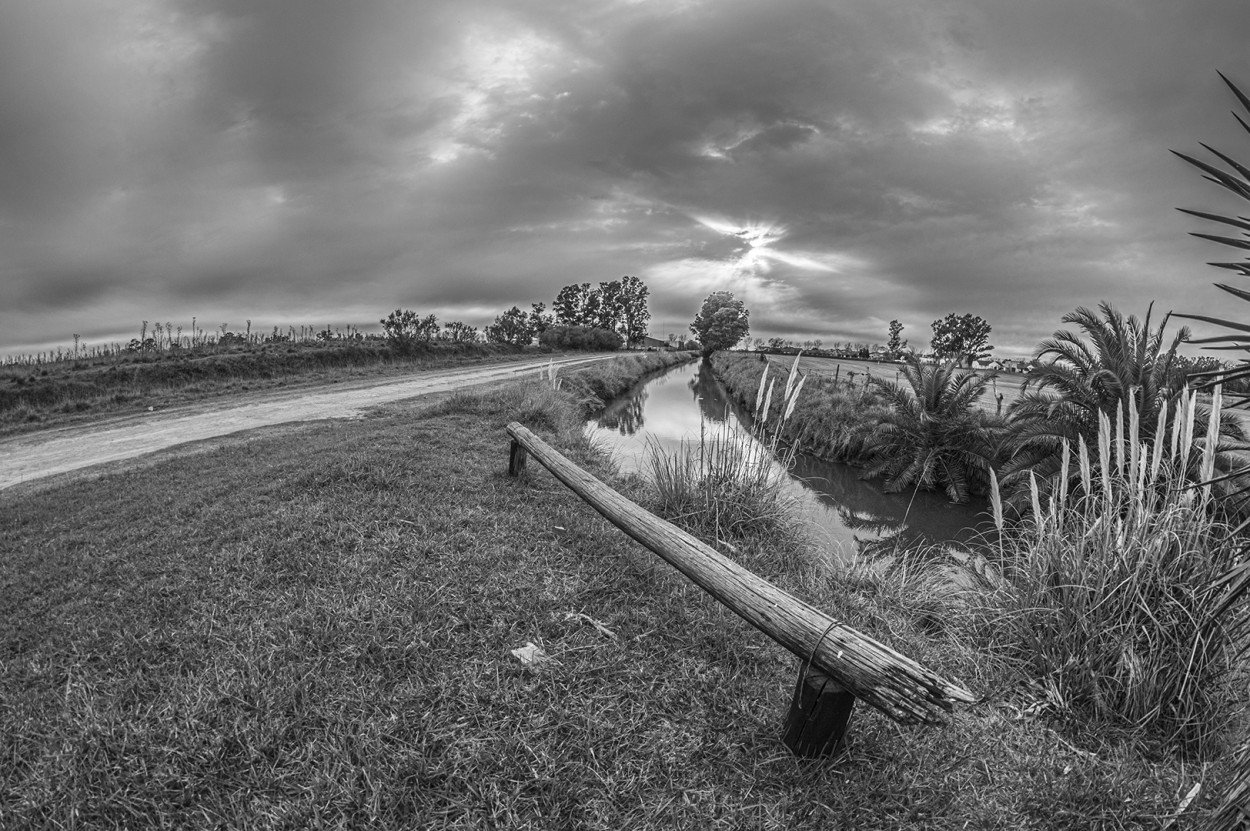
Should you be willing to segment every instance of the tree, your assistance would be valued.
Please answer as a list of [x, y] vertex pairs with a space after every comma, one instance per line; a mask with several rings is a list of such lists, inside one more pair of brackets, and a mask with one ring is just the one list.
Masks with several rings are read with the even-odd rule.
[[933, 322], [932, 327], [934, 333], [931, 344], [935, 356], [940, 360], [961, 358], [969, 368], [974, 361], [986, 357], [993, 348], [987, 343], [991, 330], [990, 324], [981, 317], [970, 314], [958, 315], [951, 313], [944, 318]]
[[485, 334], [488, 341], [493, 343], [508, 344], [519, 346], [529, 345], [533, 341], [534, 333], [530, 316], [515, 306], [496, 318], [493, 325], [486, 327]]
[[647, 336], [650, 314], [647, 303], [649, 288], [635, 276], [624, 276], [620, 282], [619, 298], [621, 311], [621, 324], [617, 331], [621, 334], [627, 344], [632, 345]]
[[460, 321], [454, 321], [444, 324], [441, 339], [454, 343], [471, 343], [478, 341], [478, 330], [474, 327], [468, 325]]
[[598, 288], [593, 292], [591, 305], [593, 309], [594, 318], [590, 325], [614, 331], [620, 332], [623, 326], [623, 293], [621, 281], [606, 281], [599, 283]]
[[593, 323], [589, 318], [589, 310], [591, 303], [591, 288], [589, 282], [564, 286], [557, 295], [552, 307], [556, 323], [572, 326], [585, 326]]
[[973, 491], [985, 484], [994, 459], [995, 429], [977, 403], [989, 379], [970, 371], [956, 369], [954, 360], [942, 365], [925, 365], [912, 356], [901, 370], [907, 386], [877, 378], [871, 380], [890, 409], [884, 417], [865, 428], [866, 446], [873, 448], [873, 454], [863, 478], [884, 477], [884, 491], [895, 492], [911, 487], [944, 490], [953, 503], [966, 502]]
[[690, 328], [701, 346], [703, 357], [707, 357], [717, 350], [731, 348], [749, 333], [749, 313], [743, 301], [735, 299], [731, 292], [719, 291], [711, 293], [704, 301]]
[[896, 360], [902, 349], [902, 342], [900, 338], [901, 333], [904, 327], [897, 319], [889, 321], [889, 339], [886, 347], [891, 358]]
[[773, 337], [768, 340], [768, 346], [770, 349], [777, 350], [784, 348], [785, 344], [785, 340], [780, 337]]
[[553, 303], [554, 322], [562, 325], [609, 329], [618, 333], [627, 343], [637, 342], [647, 335], [647, 327], [651, 316], [647, 304], [650, 289], [636, 276], [626, 276], [619, 280], [601, 282], [593, 289], [589, 283], [574, 284], [563, 287]]
[[422, 319], [415, 311], [397, 309], [381, 321], [386, 339], [392, 348], [402, 352], [411, 351], [419, 343], [428, 343], [437, 337], [439, 330], [436, 316], [431, 314]]
[[554, 322], [552, 314], [544, 314], [546, 307], [544, 303], [533, 303], [531, 312], [529, 318], [532, 331], [535, 336], [541, 335]]

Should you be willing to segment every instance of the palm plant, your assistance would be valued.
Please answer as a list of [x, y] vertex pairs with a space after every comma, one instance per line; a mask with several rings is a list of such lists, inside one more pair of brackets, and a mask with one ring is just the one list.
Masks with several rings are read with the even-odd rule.
[[907, 385], [875, 378], [871, 380], [888, 409], [880, 421], [866, 427], [864, 439], [872, 454], [863, 478], [883, 477], [886, 492], [896, 492], [911, 487], [943, 490], [954, 503], [966, 502], [974, 489], [986, 484], [993, 460], [997, 430], [977, 404], [990, 377], [957, 367], [958, 359], [939, 365], [926, 365], [913, 355], [901, 369]]
[[1190, 333], [1184, 326], [1168, 342], [1166, 334], [1167, 317], [1152, 331], [1150, 306], [1143, 321], [1131, 315], [1126, 318], [1105, 301], [1099, 304], [1099, 314], [1082, 306], [1064, 316], [1061, 321], [1079, 326], [1080, 334], [1061, 329], [1038, 346], [1021, 395], [1009, 410], [1011, 434], [1009, 445], [1011, 458], [1004, 468], [1003, 484], [1010, 490], [1022, 483], [1029, 470], [1046, 481], [1059, 471], [1061, 447], [1080, 438], [1092, 443], [1097, 433], [1100, 413], [1114, 419], [1117, 412], [1126, 420], [1131, 403], [1139, 415], [1140, 440], [1151, 440], [1161, 411], [1174, 402], [1184, 389], [1183, 376], [1177, 372], [1177, 349]]
[[[1205, 173], [1205, 178], [1246, 201], [1250, 201], [1250, 168], [1204, 143], [1202, 146], [1232, 168], [1231, 172], [1175, 151], [1173, 153]], [[1190, 341], [1193, 343], [1206, 344], [1212, 349], [1250, 352], [1250, 325], [1231, 320], [1191, 314], [1177, 314], [1178, 317], [1212, 323], [1235, 333]], [[1182, 212], [1204, 219], [1230, 226], [1242, 232], [1237, 238], [1194, 232], [1193, 236], [1209, 240], [1245, 251], [1250, 249], [1250, 218], [1240, 216], [1234, 217], [1179, 208]], [[1205, 373], [1207, 384], [1224, 383], [1250, 377], [1250, 359], [1244, 357], [1237, 366]], [[1216, 267], [1233, 271], [1245, 277], [1250, 277], [1250, 259], [1240, 262], [1214, 262], [1210, 264]], [[1245, 110], [1250, 114], [1250, 99], [1231, 81], [1221, 73], [1220, 76], [1232, 91]], [[1250, 292], [1224, 283], [1216, 283], [1216, 287], [1242, 301], [1250, 300]], [[1234, 111], [1233, 116], [1249, 134], [1250, 124]]]
[[[1022, 394], [1009, 410], [1010, 436], [1006, 444], [1009, 458], [1001, 470], [1003, 487], [1017, 505], [1021, 505], [1031, 472], [1049, 492], [1059, 471], [1062, 447], [1080, 440], [1091, 444], [1097, 435], [1100, 419], [1105, 417], [1127, 429], [1131, 440], [1150, 442], [1160, 430], [1165, 437], [1173, 433], [1175, 417], [1185, 409], [1188, 388], [1183, 360], [1176, 350], [1189, 337], [1189, 329], [1182, 327], [1169, 338], [1166, 332], [1168, 317], [1152, 330], [1150, 306], [1143, 321], [1132, 315], [1126, 317], [1104, 301], [1097, 314], [1083, 306], [1064, 316], [1062, 321], [1078, 325], [1081, 335], [1064, 329], [1039, 345]], [[1246, 449], [1241, 421], [1222, 411], [1216, 423], [1215, 471], [1224, 477], [1219, 486], [1220, 495], [1232, 496], [1237, 488], [1233, 471], [1242, 465], [1235, 453]], [[1210, 409], [1194, 402], [1199, 414], [1197, 439], [1206, 440]], [[1190, 453], [1185, 466], [1191, 479], [1201, 478], [1199, 454]], [[1238, 513], [1243, 499], [1226, 500], [1224, 507], [1231, 516]]]

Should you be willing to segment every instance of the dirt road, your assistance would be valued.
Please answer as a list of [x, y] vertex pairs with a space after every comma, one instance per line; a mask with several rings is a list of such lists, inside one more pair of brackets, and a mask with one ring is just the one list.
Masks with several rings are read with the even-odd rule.
[[0, 490], [59, 474], [144, 455], [175, 446], [283, 423], [355, 416], [368, 408], [391, 402], [544, 372], [551, 361], [560, 368], [611, 357], [600, 355], [590, 357], [543, 359], [478, 367], [418, 373], [406, 380], [367, 381], [318, 389], [257, 395], [244, 404], [222, 408], [213, 401], [171, 410], [111, 419], [98, 424], [49, 430], [0, 441]]

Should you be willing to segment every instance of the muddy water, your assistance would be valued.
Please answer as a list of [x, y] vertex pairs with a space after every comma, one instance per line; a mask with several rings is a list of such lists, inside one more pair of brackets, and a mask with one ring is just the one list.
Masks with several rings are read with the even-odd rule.
[[[817, 537], [827, 543], [831, 554], [848, 558], [875, 542], [898, 540], [906, 544], [939, 543], [966, 547], [975, 534], [975, 527], [985, 522], [984, 505], [962, 506], [950, 504], [941, 494], [923, 493], [884, 494], [879, 482], [861, 480], [857, 468], [799, 455], [789, 473], [790, 491], [798, 500]], [[647, 473], [648, 446], [657, 446], [667, 453], [677, 450], [683, 441], [698, 442], [700, 435], [723, 430], [737, 431], [750, 441], [749, 416], [734, 405], [708, 367], [697, 363], [677, 367], [639, 384], [629, 394], [618, 399], [585, 427], [589, 437], [610, 451], [623, 472]]]

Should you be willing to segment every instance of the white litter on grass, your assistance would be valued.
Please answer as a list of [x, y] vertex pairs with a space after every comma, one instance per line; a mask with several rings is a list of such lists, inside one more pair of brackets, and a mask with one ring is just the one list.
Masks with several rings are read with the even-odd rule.
[[516, 648], [511, 650], [511, 654], [517, 658], [523, 666], [533, 668], [538, 668], [555, 660], [546, 654], [544, 650], [531, 642], [527, 642], [524, 646]]

